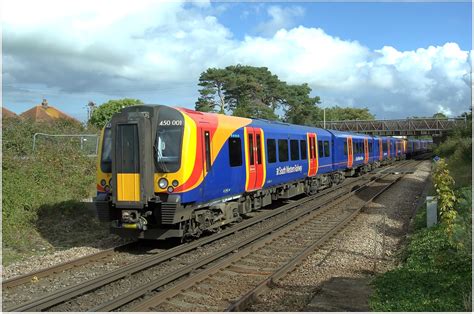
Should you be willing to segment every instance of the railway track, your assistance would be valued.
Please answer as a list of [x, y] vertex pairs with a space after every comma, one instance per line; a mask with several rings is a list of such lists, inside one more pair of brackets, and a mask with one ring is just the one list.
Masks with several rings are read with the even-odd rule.
[[404, 175], [385, 174], [380, 178], [365, 185], [317, 211], [313, 211], [301, 216], [278, 229], [271, 231], [252, 242], [234, 249], [234, 253], [170, 288], [151, 297], [127, 310], [136, 311], [243, 311], [258, 293], [265, 287], [291, 270], [317, 247], [326, 241], [356, 216], [366, 205], [396, 182]]
[[17, 286], [44, 278], [49, 276], [54, 275], [73, 268], [83, 266], [92, 263], [98, 262], [104, 259], [111, 257], [119, 251], [127, 251], [135, 243], [129, 243], [122, 245], [78, 258], [73, 260], [64, 262], [53, 266], [12, 278], [2, 281], [2, 287], [3, 289], [16, 287]]
[[[344, 196], [356, 186], [361, 186], [371, 181], [376, 175], [368, 175], [336, 187], [322, 191], [315, 196], [292, 202], [281, 207], [244, 221], [220, 233], [185, 244], [179, 246], [136, 262], [78, 285], [71, 286], [23, 304], [5, 309], [8, 311], [40, 311], [50, 309], [54, 310], [54, 306], [88, 293], [92, 292], [104, 286], [143, 271], [164, 262], [178, 257], [183, 254], [197, 249], [209, 243], [213, 242], [282, 214], [296, 207], [309, 207], [298, 211], [299, 214], [304, 211], [311, 212], [316, 208], [320, 208], [331, 199]], [[152, 280], [147, 284], [132, 288], [125, 296], [121, 294], [118, 298], [110, 300], [93, 308], [96, 311], [105, 311], [117, 309], [151, 291], [175, 281], [180, 278], [193, 272], [207, 264], [212, 263], [221, 258], [214, 254], [205, 261], [195, 262], [180, 268], [176, 271], [170, 273], [166, 276]], [[386, 170], [399, 167], [411, 162], [408, 161], [386, 168]], [[237, 249], [233, 247], [228, 249], [227, 255]], [[318, 205], [310, 205], [314, 201], [318, 201]], [[267, 234], [274, 232], [268, 228]], [[293, 219], [298, 219], [295, 212]], [[289, 222], [285, 221], [282, 226]], [[246, 241], [253, 242], [255, 239]], [[378, 174], [382, 176], [387, 174]]]

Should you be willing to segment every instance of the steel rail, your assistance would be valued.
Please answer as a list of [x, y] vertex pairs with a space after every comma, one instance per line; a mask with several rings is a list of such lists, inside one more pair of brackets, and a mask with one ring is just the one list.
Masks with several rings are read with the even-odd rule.
[[40, 297], [31, 301], [15, 306], [6, 309], [7, 312], [34, 311], [40, 311], [56, 305], [73, 298], [99, 288], [105, 285], [121, 279], [138, 272], [154, 266], [175, 257], [232, 234], [283, 213], [293, 208], [327, 195], [344, 187], [361, 181], [366, 178], [359, 178], [359, 180], [353, 181], [345, 185], [341, 185], [322, 191], [316, 195], [291, 203], [285, 205], [261, 216], [248, 219], [220, 233], [185, 244], [181, 245], [158, 254], [138, 261], [116, 270], [93, 279]]
[[[315, 195], [285, 205], [268, 213], [246, 220], [220, 233], [185, 244], [176, 247], [154, 256], [143, 259], [111, 272], [82, 283], [62, 289], [53, 293], [45, 295], [31, 301], [6, 309], [7, 312], [34, 311], [41, 311], [73, 298], [97, 289], [103, 286], [149, 268], [212, 242], [247, 228], [292, 209], [301, 205], [322, 197], [351, 185], [355, 185], [360, 181], [368, 179], [364, 176], [353, 181], [324, 190]], [[392, 164], [389, 168], [397, 166]]]
[[[157, 289], [195, 271], [200, 268], [213, 262], [231, 253], [239, 250], [249, 244], [269, 234], [273, 233], [277, 229], [284, 227], [290, 222], [298, 219], [312, 211], [326, 206], [322, 203], [307, 210], [301, 213], [296, 213], [289, 218], [281, 222], [275, 226], [268, 227], [262, 230], [257, 234], [234, 245], [226, 248], [191, 265], [186, 266], [161, 278], [157, 281], [153, 281], [140, 287], [125, 295], [121, 295], [92, 309], [91, 311], [98, 312], [112, 311], [140, 297], [149, 292]], [[348, 193], [344, 191], [337, 196], [339, 197], [346, 197], [355, 193], [361, 189], [361, 187]], [[371, 182], [373, 180], [367, 180], [365, 183]], [[338, 199], [335, 201], [343, 201]]]
[[346, 225], [357, 217], [361, 212], [361, 211], [392, 186], [402, 178], [406, 174], [402, 174], [383, 188], [347, 217], [339, 223], [331, 228], [324, 236], [318, 239], [310, 245], [306, 247], [303, 251], [293, 258], [267, 278], [260, 283], [254, 288], [248, 292], [238, 300], [229, 306], [225, 311], [244, 311], [252, 303], [256, 300], [258, 296], [273, 285], [277, 281], [293, 270], [311, 254], [312, 254], [317, 247], [319, 247], [326, 242]]
[[129, 246], [134, 244], [132, 243], [129, 243], [122, 245], [91, 254], [69, 261], [64, 262], [59, 264], [35, 271], [22, 275], [10, 278], [2, 281], [2, 288], [10, 288], [34, 281], [35, 280], [59, 273], [66, 270], [93, 262], [95, 262], [113, 255], [120, 250], [125, 250]]
[[[186, 270], [181, 270], [173, 276], [173, 274], [168, 275], [166, 279], [159, 282], [152, 282], [126, 296], [121, 296], [101, 306], [93, 309], [95, 311], [108, 311], [113, 310], [143, 295], [175, 280], [198, 269], [231, 253], [237, 251], [232, 257], [227, 259], [188, 278], [172, 287], [168, 290], [161, 292], [130, 310], [131, 311], [147, 311], [191, 286], [197, 282], [201, 281], [216, 272], [235, 262], [236, 260], [259, 247], [265, 246], [262, 244], [250, 244], [258, 240], [263, 240], [258, 243], [265, 243], [269, 241], [266, 236], [271, 234], [270, 238], [272, 239], [278, 236], [290, 227], [288, 224], [297, 221], [299, 225], [302, 217], [312, 213], [312, 219], [326, 212], [331, 208], [353, 196], [354, 194], [363, 190], [375, 182], [371, 180], [364, 185], [355, 190], [348, 193], [335, 200], [330, 204], [320, 205], [315, 208], [307, 210], [299, 214], [292, 217], [276, 226], [273, 226], [261, 231], [259, 234], [232, 247], [224, 250], [193, 265], [193, 267]], [[385, 174], [376, 179], [385, 177], [391, 174]], [[314, 210], [319, 208], [319, 212]]]

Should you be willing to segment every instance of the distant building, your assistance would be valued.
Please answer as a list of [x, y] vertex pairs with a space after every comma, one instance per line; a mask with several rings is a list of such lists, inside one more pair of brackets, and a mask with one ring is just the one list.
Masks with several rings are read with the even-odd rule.
[[42, 103], [22, 113], [20, 117], [31, 120], [34, 122], [51, 122], [59, 119], [63, 119], [70, 120], [75, 122], [80, 123], [79, 121], [75, 119], [56, 108], [48, 104], [47, 100], [43, 99]]
[[4, 107], [2, 107], [2, 118], [18, 118], [18, 115]]

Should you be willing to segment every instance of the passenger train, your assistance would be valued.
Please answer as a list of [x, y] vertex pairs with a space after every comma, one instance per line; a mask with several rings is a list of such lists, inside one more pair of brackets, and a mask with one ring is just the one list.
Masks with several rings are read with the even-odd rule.
[[100, 150], [97, 166], [97, 194], [95, 202], [99, 220], [110, 222], [111, 232], [127, 238], [156, 239], [199, 237], [204, 231], [215, 231], [224, 225], [239, 221], [248, 213], [268, 205], [278, 199], [286, 199], [302, 194], [312, 195], [323, 189], [342, 182], [345, 177], [362, 174], [380, 166], [414, 153], [422, 147], [419, 141], [409, 141], [398, 138], [373, 136], [297, 125], [260, 119], [251, 119], [163, 106], [140, 105], [125, 108], [115, 114], [102, 131], [99, 144]]

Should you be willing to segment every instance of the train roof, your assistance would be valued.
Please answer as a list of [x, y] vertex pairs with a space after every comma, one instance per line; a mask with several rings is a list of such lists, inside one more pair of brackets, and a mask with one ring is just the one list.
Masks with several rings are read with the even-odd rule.
[[338, 137], [346, 137], [349, 135], [353, 137], [354, 138], [361, 138], [359, 139], [365, 138], [369, 138], [373, 136], [371, 136], [366, 134], [362, 134], [348, 131], [328, 130], [331, 133], [335, 136]]
[[284, 128], [288, 131], [303, 131], [311, 133], [312, 132], [317, 132], [319, 136], [320, 135], [323, 135], [330, 136], [331, 134], [328, 130], [320, 128], [293, 124], [277, 121], [272, 121], [264, 119], [256, 118], [252, 118], [252, 123], [256, 126], [262, 126], [279, 128]]

